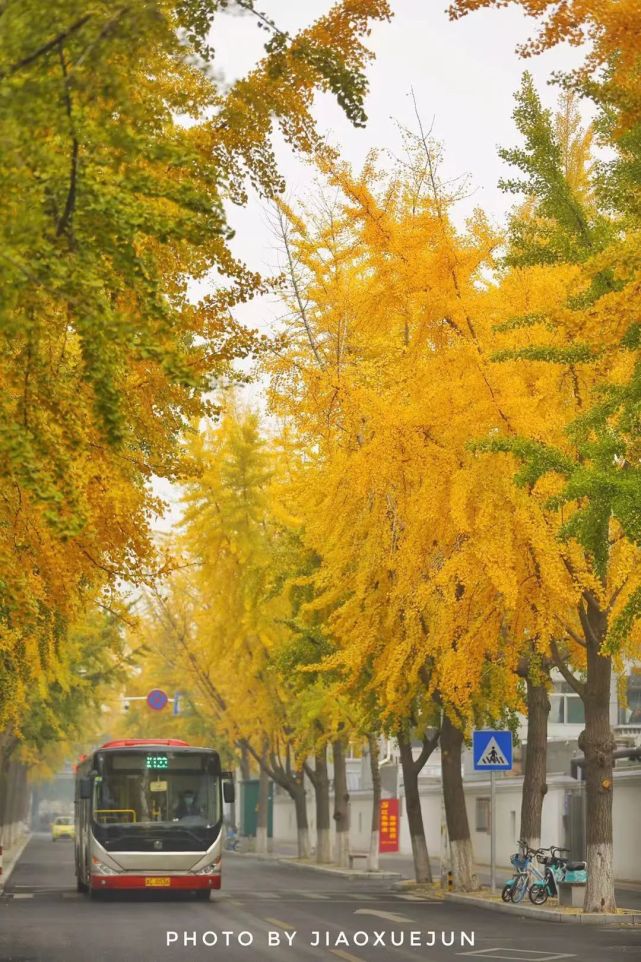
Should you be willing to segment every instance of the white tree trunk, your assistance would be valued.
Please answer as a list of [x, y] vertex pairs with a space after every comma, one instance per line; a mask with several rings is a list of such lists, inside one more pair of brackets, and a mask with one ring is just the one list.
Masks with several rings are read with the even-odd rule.
[[473, 877], [473, 851], [472, 844], [470, 839], [462, 839], [450, 841], [451, 860], [454, 890], [458, 891], [470, 891], [474, 888]]
[[329, 828], [317, 829], [317, 847], [316, 860], [320, 863], [331, 863], [332, 857], [331, 832]]
[[345, 868], [349, 868], [349, 833], [346, 831], [341, 831], [336, 834], [337, 849], [336, 856], [336, 860], [339, 866]]
[[257, 854], [267, 854], [268, 850], [268, 836], [267, 827], [262, 827], [258, 826], [256, 832], [255, 850]]
[[298, 855], [299, 858], [310, 858], [310, 846], [309, 829], [305, 827], [297, 830]]
[[611, 894], [614, 890], [613, 851], [612, 843], [602, 842], [587, 846], [588, 877], [584, 907], [585, 912], [612, 912], [617, 910]]
[[371, 831], [368, 861], [368, 871], [379, 871], [379, 857], [380, 835], [380, 831]]
[[380, 822], [381, 780], [379, 762], [378, 739], [374, 733], [369, 733], [368, 742], [372, 780], [372, 813], [370, 843], [368, 859], [368, 871], [379, 871]]

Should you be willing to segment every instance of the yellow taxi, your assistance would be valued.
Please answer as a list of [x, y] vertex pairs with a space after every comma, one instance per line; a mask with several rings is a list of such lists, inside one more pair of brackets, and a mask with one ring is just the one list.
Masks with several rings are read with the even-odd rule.
[[67, 838], [72, 839], [74, 838], [74, 821], [72, 817], [68, 816], [58, 816], [53, 820], [51, 827], [51, 838], [54, 842], [58, 840]]

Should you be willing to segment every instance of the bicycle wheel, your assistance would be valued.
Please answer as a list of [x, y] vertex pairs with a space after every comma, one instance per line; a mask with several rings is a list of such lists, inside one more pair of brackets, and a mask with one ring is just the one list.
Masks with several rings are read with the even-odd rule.
[[527, 873], [518, 875], [513, 885], [511, 901], [514, 903], [519, 903], [524, 897], [528, 888], [528, 877]]
[[513, 881], [508, 881], [504, 886], [502, 890], [501, 895], [503, 902], [508, 903], [512, 901], [512, 897]]
[[545, 903], [549, 895], [547, 885], [546, 883], [534, 883], [529, 890], [529, 897], [532, 903], [536, 905], [541, 905]]

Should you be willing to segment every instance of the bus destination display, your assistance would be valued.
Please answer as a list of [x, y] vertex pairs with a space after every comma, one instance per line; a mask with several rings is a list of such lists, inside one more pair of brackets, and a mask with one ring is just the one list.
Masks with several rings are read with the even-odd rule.
[[157, 770], [169, 768], [168, 756], [155, 754], [151, 755], [149, 753], [146, 757], [146, 768]]

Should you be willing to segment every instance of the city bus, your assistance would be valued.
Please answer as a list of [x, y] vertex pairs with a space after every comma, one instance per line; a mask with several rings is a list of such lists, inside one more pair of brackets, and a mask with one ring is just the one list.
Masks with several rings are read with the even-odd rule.
[[234, 802], [234, 788], [231, 772], [222, 771], [218, 752], [208, 748], [193, 747], [178, 739], [127, 739], [107, 742], [80, 761], [76, 768], [75, 791], [75, 867], [78, 890], [94, 897], [103, 892], [117, 890], [186, 891], [207, 900], [211, 891], [220, 888], [223, 841], [223, 802]]

